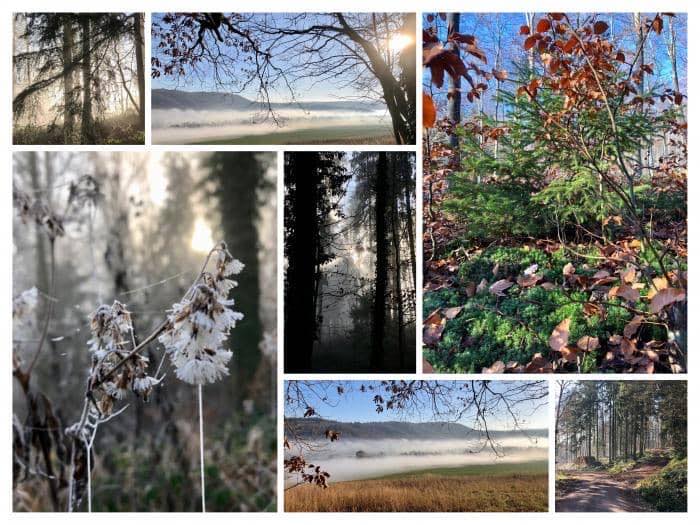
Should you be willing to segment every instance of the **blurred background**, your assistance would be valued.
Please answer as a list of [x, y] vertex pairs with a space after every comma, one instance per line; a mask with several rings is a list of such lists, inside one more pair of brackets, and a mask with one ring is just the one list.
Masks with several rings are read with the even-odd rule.
[[[90, 362], [87, 342], [90, 338], [89, 316], [100, 304], [125, 303], [132, 316], [136, 342], [147, 337], [166, 316], [166, 311], [186, 293], [216, 242], [224, 240], [233, 256], [246, 264], [230, 297], [245, 317], [232, 331], [227, 344], [233, 352], [229, 377], [203, 388], [207, 511], [275, 511], [276, 429], [276, 285], [276, 202], [276, 157], [274, 153], [223, 153], [23, 152], [14, 154], [13, 285], [14, 432], [13, 501], [15, 511], [66, 511], [71, 461], [64, 429], [79, 420]], [[92, 509], [99, 511], [201, 511], [198, 421], [196, 388], [177, 380], [166, 358], [162, 369], [166, 376], [146, 402], [130, 394], [114, 408], [130, 405], [123, 413], [99, 427], [93, 451]], [[143, 354], [150, 358], [151, 375], [163, 356], [163, 346], [154, 341]], [[78, 510], [87, 509], [84, 497]]]

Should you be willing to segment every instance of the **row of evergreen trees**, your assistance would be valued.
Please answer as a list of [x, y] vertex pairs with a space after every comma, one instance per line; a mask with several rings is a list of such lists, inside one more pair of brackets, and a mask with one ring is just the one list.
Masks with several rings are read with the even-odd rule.
[[558, 404], [556, 457], [559, 463], [571, 463], [583, 457], [609, 463], [639, 459], [652, 449], [671, 451], [676, 457], [687, 457], [687, 383], [680, 381], [658, 381], [654, 382], [630, 381], [587, 381], [573, 384], [564, 384]]

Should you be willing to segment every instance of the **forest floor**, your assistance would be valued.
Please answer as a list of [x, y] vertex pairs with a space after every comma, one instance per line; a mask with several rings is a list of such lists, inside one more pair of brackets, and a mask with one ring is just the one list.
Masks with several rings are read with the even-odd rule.
[[333, 483], [325, 490], [309, 485], [298, 486], [285, 492], [285, 511], [290, 512], [450, 512], [546, 512], [548, 504], [547, 462], [531, 462], [522, 464], [472, 465], [465, 467], [431, 469], [392, 475], [381, 478]]
[[652, 507], [641, 500], [635, 488], [640, 481], [657, 473], [663, 468], [661, 464], [645, 464], [619, 474], [613, 474], [605, 470], [565, 470], [557, 472], [562, 479], [557, 479], [556, 512], [646, 512], [655, 511]]

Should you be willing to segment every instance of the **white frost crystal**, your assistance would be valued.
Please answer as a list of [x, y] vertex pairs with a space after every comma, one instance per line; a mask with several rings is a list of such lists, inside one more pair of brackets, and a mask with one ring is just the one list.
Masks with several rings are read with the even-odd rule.
[[158, 340], [164, 345], [176, 372], [176, 376], [181, 380], [194, 385], [201, 385], [215, 382], [228, 374], [228, 365], [233, 353], [223, 346], [231, 330], [239, 320], [243, 319], [243, 314], [232, 309], [234, 301], [227, 298], [228, 292], [238, 284], [227, 277], [241, 272], [244, 266], [241, 262], [233, 259], [224, 244], [217, 245], [216, 269], [214, 274], [204, 273], [200, 283], [195, 285], [179, 303], [174, 304], [168, 318], [168, 326]]

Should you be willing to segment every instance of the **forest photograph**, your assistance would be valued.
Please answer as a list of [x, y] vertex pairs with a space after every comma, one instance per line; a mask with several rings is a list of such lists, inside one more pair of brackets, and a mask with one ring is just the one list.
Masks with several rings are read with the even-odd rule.
[[556, 512], [687, 512], [688, 497], [687, 388], [687, 381], [557, 381], [556, 389]]
[[145, 144], [145, 118], [144, 13], [18, 13], [13, 15], [13, 143], [19, 145], [31, 144], [46, 145], [94, 145]]
[[416, 144], [416, 15], [412, 13], [173, 13], [152, 14], [152, 51], [151, 66], [152, 136], [154, 144]]
[[319, 381], [295, 380], [284, 382], [284, 510], [288, 512], [547, 512], [548, 506], [548, 388], [546, 381], [435, 381], [413, 380], [371, 381]]
[[285, 152], [284, 163], [284, 369], [287, 373], [316, 372], [415, 372], [416, 269], [415, 246], [415, 159], [414, 152]]
[[524, 13], [436, 13], [423, 15], [423, 350], [425, 371], [453, 373], [687, 373], [687, 16], [682, 13]]
[[263, 285], [276, 280], [276, 155], [272, 153], [18, 152], [13, 155], [13, 177], [12, 440], [12, 499], [14, 512], [48, 511], [57, 512], [130, 512], [275, 511], [276, 507], [276, 288]]

